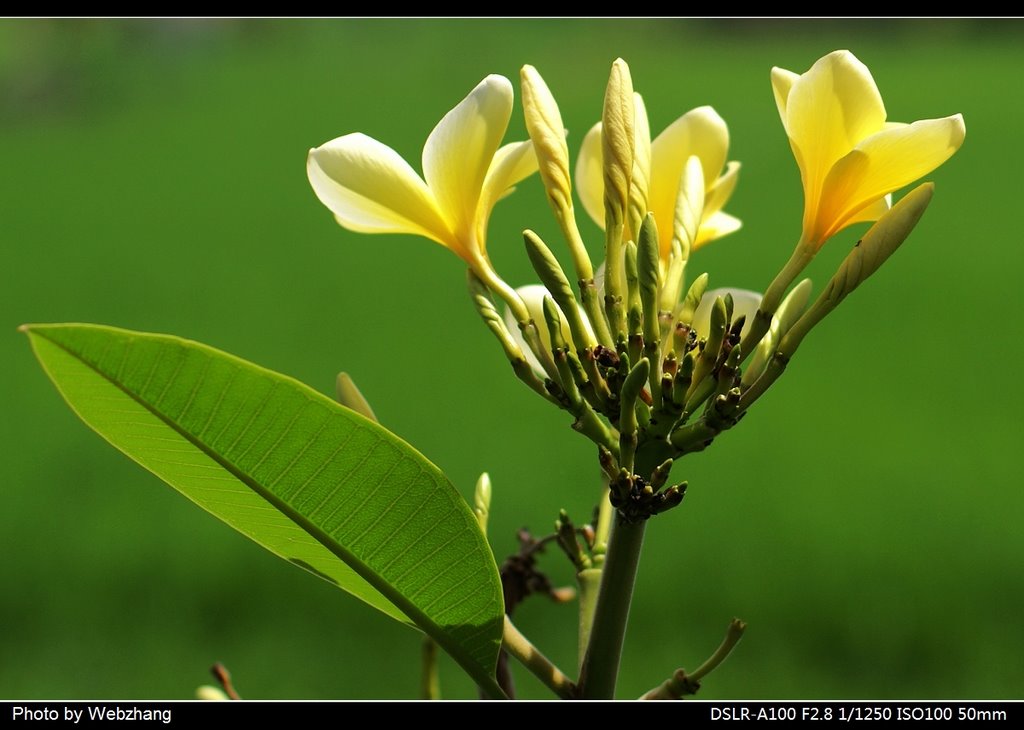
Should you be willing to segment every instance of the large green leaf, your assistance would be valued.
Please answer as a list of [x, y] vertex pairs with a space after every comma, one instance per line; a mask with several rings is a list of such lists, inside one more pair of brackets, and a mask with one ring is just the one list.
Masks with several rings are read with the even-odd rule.
[[469, 507], [437, 467], [390, 432], [294, 380], [198, 343], [170, 336], [136, 333], [100, 325], [25, 325], [36, 354], [51, 379], [76, 413], [105, 439], [199, 505], [272, 552], [333, 583], [398, 620], [416, 624], [446, 649], [485, 690], [500, 696], [493, 677], [502, 631], [504, 610], [500, 582], [490, 550]]

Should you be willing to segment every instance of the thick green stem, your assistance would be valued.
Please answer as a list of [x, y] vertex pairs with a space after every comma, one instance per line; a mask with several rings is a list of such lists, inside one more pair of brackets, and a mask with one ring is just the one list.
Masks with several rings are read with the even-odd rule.
[[617, 515], [611, 533], [590, 637], [580, 676], [580, 696], [584, 699], [613, 699], [629, 611], [643, 540], [646, 521], [629, 523]]

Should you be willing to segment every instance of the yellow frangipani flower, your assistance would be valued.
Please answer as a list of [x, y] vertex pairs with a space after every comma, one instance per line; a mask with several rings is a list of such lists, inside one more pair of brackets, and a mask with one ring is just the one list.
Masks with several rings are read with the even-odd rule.
[[[729, 141], [727, 125], [712, 107], [704, 106], [692, 110], [680, 117], [649, 143], [650, 159], [640, 163], [648, 171], [647, 188], [647, 209], [654, 214], [659, 236], [661, 260], [667, 262], [671, 249], [675, 211], [678, 200], [681, 180], [689, 158], [694, 155], [700, 160], [704, 176], [705, 198], [701, 222], [691, 251], [706, 243], [738, 230], [741, 225], [740, 221], [722, 210], [734, 190], [737, 181], [740, 164], [734, 161], [726, 163]], [[577, 189], [584, 208], [600, 226], [604, 226], [604, 192], [601, 124], [597, 123], [583, 139], [576, 169]], [[638, 110], [646, 121], [646, 113], [641, 98], [637, 95]]]
[[829, 237], [853, 223], [876, 220], [891, 206], [887, 196], [939, 167], [961, 146], [966, 132], [961, 114], [905, 124], [887, 122], [883, 101], [868, 68], [849, 51], [841, 50], [821, 58], [802, 76], [780, 68], [772, 68], [771, 79], [779, 112], [800, 170], [805, 197], [801, 244], [813, 255]]
[[361, 133], [347, 134], [309, 151], [306, 171], [315, 193], [342, 226], [353, 231], [371, 233], [406, 233], [424, 236], [449, 248], [485, 279], [492, 279], [493, 271], [486, 254], [486, 227], [494, 204], [517, 183], [538, 169], [532, 143], [528, 140], [499, 146], [506, 131], [513, 105], [513, 90], [508, 78], [491, 74], [437, 124], [427, 139], [422, 154], [423, 179], [395, 150]]

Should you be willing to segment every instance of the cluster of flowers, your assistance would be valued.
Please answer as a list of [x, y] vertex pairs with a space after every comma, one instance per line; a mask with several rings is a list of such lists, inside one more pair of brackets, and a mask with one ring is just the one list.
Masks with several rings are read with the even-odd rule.
[[[704, 245], [739, 229], [741, 222], [724, 210], [737, 183], [740, 165], [728, 159], [729, 134], [724, 120], [708, 105], [687, 112], [652, 140], [643, 98], [634, 91], [628, 66], [620, 58], [612, 66], [601, 119], [583, 138], [573, 177], [562, 117], [548, 86], [531, 65], [521, 69], [522, 97], [529, 140], [501, 145], [513, 108], [513, 86], [505, 77], [490, 75], [436, 125], [423, 147], [423, 178], [391, 148], [363, 134], [347, 134], [310, 151], [306, 170], [315, 193], [343, 227], [360, 232], [412, 233], [443, 244], [468, 264], [473, 300], [524, 383], [576, 416], [575, 427], [600, 444], [611, 475], [627, 475], [628, 491], [657, 482], [667, 459], [704, 447], [720, 431], [732, 425], [778, 376], [806, 332], [884, 261], [907, 236], [931, 199], [931, 185], [922, 185], [893, 207], [890, 194], [937, 168], [961, 146], [966, 131], [961, 115], [904, 124], [890, 122], [870, 71], [847, 50], [821, 57], [804, 75], [776, 68], [770, 74], [776, 103], [801, 174], [804, 194], [802, 233], [791, 258], [762, 295], [738, 290], [708, 290], [706, 274], [687, 284], [685, 270], [691, 255]], [[526, 249], [543, 285], [513, 289], [498, 275], [486, 252], [487, 223], [494, 205], [518, 183], [537, 170], [574, 262], [576, 292], [544, 241], [526, 230]], [[810, 283], [792, 283], [827, 240], [853, 223], [877, 221], [809, 308]], [[605, 231], [605, 262], [595, 271], [576, 224], [572, 179], [583, 208]], [[505, 317], [498, 316], [490, 297], [492, 293], [508, 305]], [[703, 405], [699, 420], [688, 420]]]

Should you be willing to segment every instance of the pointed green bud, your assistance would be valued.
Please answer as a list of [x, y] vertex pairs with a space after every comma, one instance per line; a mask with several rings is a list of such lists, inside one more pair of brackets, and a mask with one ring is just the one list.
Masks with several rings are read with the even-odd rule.
[[736, 423], [741, 399], [741, 392], [739, 388], [733, 388], [725, 393], [716, 396], [705, 413], [704, 419], [707, 425], [716, 431], [720, 431], [729, 428]]
[[725, 298], [717, 297], [711, 311], [708, 336], [705, 353], [716, 359], [723, 343], [732, 307], [732, 299], [731, 294], [726, 294]]
[[627, 311], [628, 331], [630, 335], [640, 334], [643, 330], [643, 317], [642, 302], [640, 294], [637, 257], [637, 245], [632, 241], [626, 241], [625, 270], [628, 295], [627, 302]]
[[643, 219], [637, 247], [637, 270], [639, 282], [639, 289], [643, 310], [643, 331], [646, 342], [660, 342], [660, 326], [658, 318], [659, 268], [660, 264], [659, 253], [659, 241], [657, 227], [653, 213], [648, 213]]
[[651, 477], [650, 484], [655, 491], [659, 491], [665, 484], [670, 474], [673, 463], [673, 459], [669, 458], [662, 463], [652, 472]]
[[804, 279], [790, 291], [778, 308], [768, 331], [757, 345], [754, 354], [742, 375], [742, 385], [744, 389], [750, 387], [765, 370], [774, 353], [781, 338], [792, 326], [805, 311], [812, 287], [810, 279]]
[[888, 259], [907, 238], [920, 219], [932, 199], [934, 188], [933, 183], [924, 183], [908, 193], [874, 224], [848, 255], [811, 308], [800, 317], [783, 337], [779, 345], [780, 354], [786, 358], [791, 357], [806, 334]]
[[780, 305], [775, 316], [778, 321], [778, 328], [780, 335], [784, 335], [800, 317], [806, 309], [812, 289], [812, 283], [810, 279], [805, 278], [792, 289]]
[[620, 466], [632, 473], [633, 461], [638, 442], [637, 432], [638, 424], [637, 408], [641, 406], [646, 409], [640, 398], [644, 386], [647, 382], [649, 373], [649, 361], [643, 357], [629, 372], [623, 383], [620, 395], [620, 414], [619, 418], [620, 440]]
[[579, 419], [586, 418], [587, 407], [583, 400], [580, 388], [585, 386], [586, 380], [579, 362], [569, 349], [562, 333], [562, 316], [558, 307], [550, 296], [545, 296], [542, 303], [544, 320], [549, 337], [553, 360], [558, 373], [561, 386], [568, 401], [570, 411]]
[[695, 359], [691, 353], [687, 353], [684, 357], [676, 374], [673, 383], [672, 401], [678, 408], [682, 408], [686, 402], [686, 395], [692, 383], [692, 377], [695, 365]]
[[674, 378], [673, 374], [664, 371], [661, 376], [660, 385], [661, 400], [665, 403], [669, 403], [672, 401], [672, 397]]
[[692, 331], [689, 325], [679, 322], [674, 327], [672, 339], [672, 347], [673, 351], [684, 355], [691, 350], [691, 337]]
[[741, 352], [741, 348], [738, 344], [732, 347], [726, 359], [725, 367], [734, 371], [739, 365], [742, 360]]
[[725, 299], [719, 295], [715, 301], [710, 313], [709, 329], [706, 344], [696, 364], [693, 376], [693, 385], [691, 389], [701, 383], [714, 369], [725, 339], [728, 320], [728, 310]]
[[487, 530], [492, 493], [492, 485], [488, 472], [483, 472], [478, 479], [474, 491], [474, 503], [473, 510], [483, 534], [487, 535]]
[[620, 417], [620, 431], [635, 431], [637, 426], [635, 410], [635, 406], [647, 381], [649, 370], [649, 361], [643, 357], [629, 372], [623, 383], [620, 395], [621, 412]]
[[567, 349], [565, 340], [562, 335], [562, 318], [561, 313], [558, 307], [550, 296], [545, 296], [542, 304], [545, 323], [548, 330], [552, 352]]
[[523, 234], [527, 253], [533, 267], [564, 315], [572, 335], [574, 346], [578, 348], [592, 347], [596, 342], [592, 331], [577, 302], [571, 286], [555, 256], [537, 234], [527, 229]]
[[693, 282], [687, 292], [676, 316], [679, 321], [687, 325], [691, 325], [693, 320], [693, 316], [707, 288], [709, 277], [707, 273], [703, 273]]
[[342, 405], [375, 422], [377, 419], [370, 405], [349, 375], [345, 372], [339, 372], [336, 381], [336, 399]]
[[651, 515], [660, 514], [679, 505], [683, 499], [686, 487], [685, 482], [680, 485], [671, 487], [663, 492], [655, 502], [651, 506]]

